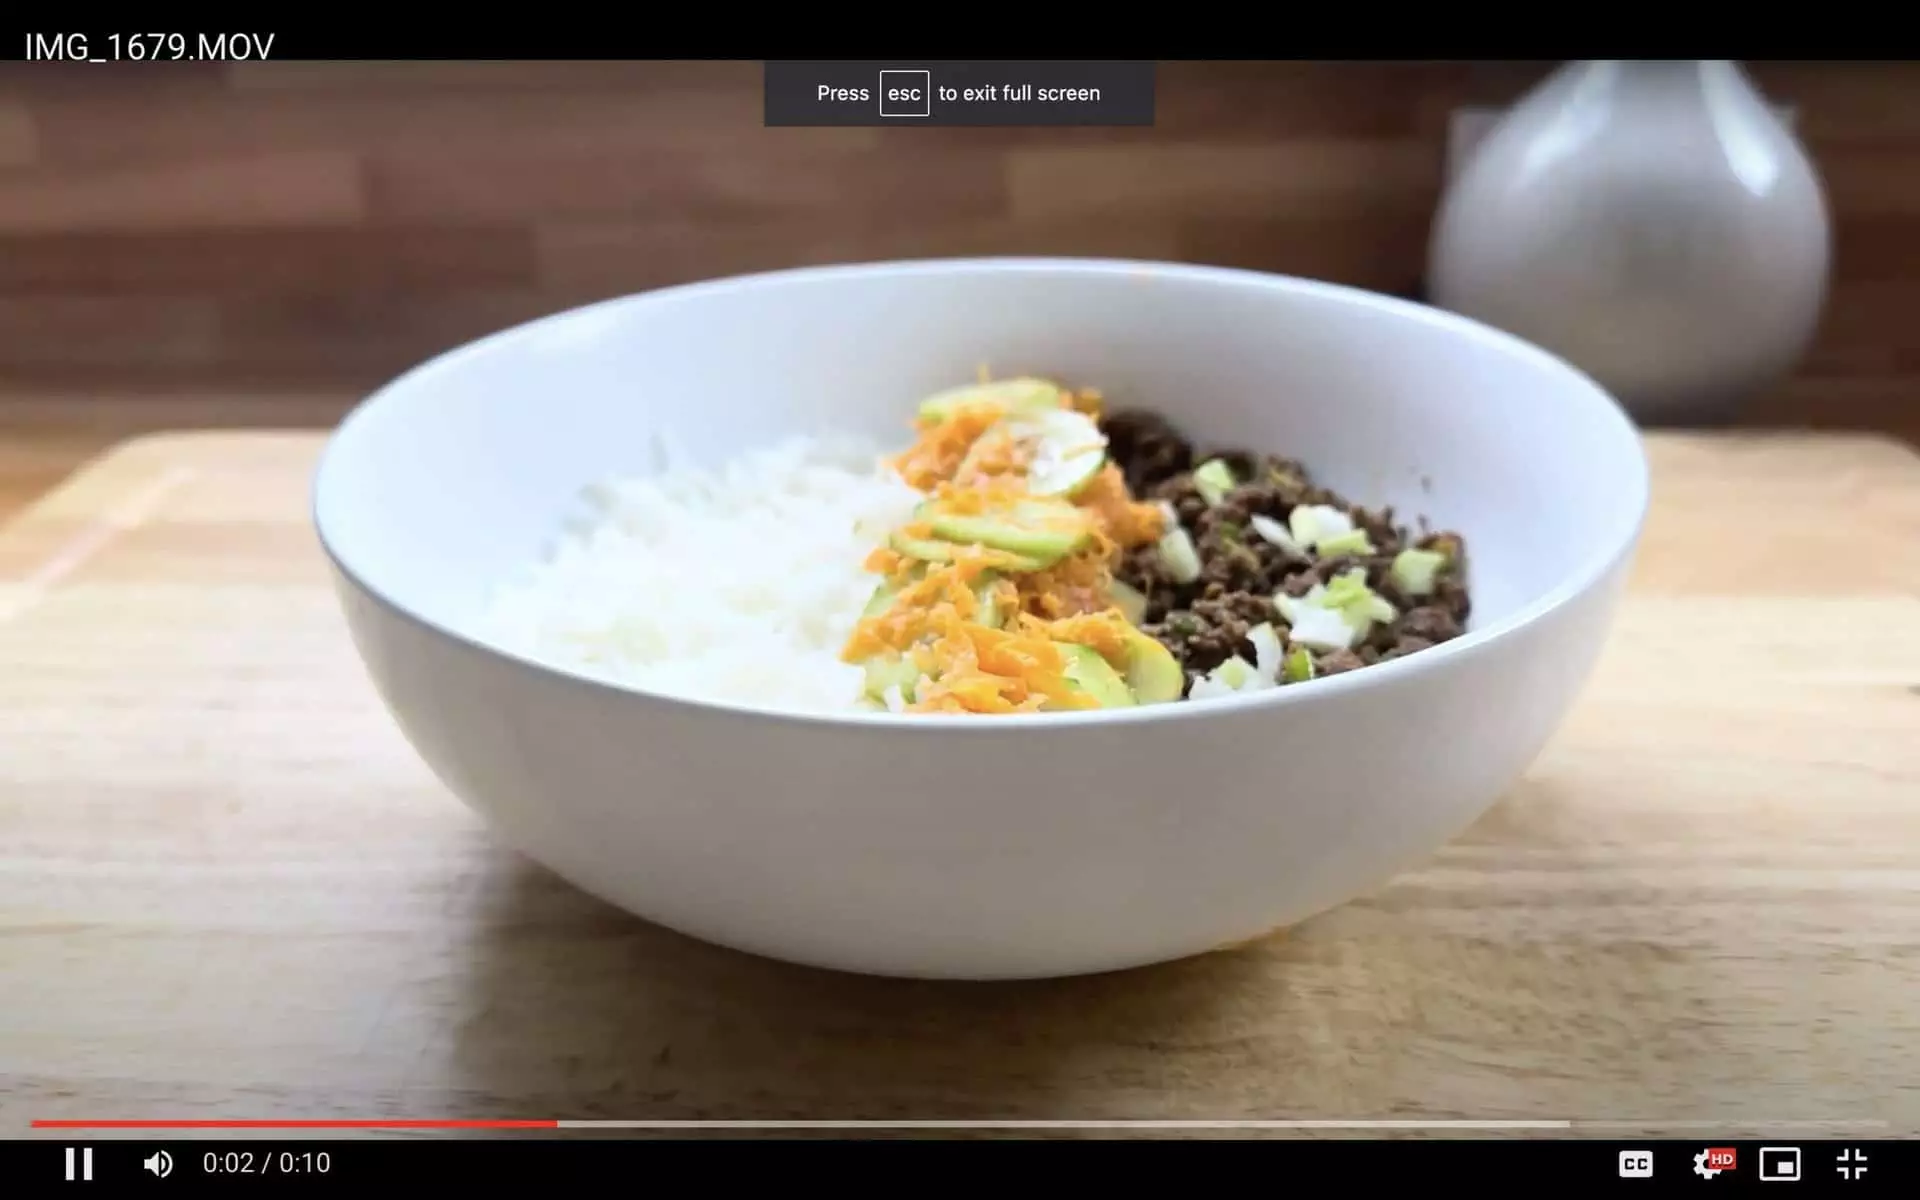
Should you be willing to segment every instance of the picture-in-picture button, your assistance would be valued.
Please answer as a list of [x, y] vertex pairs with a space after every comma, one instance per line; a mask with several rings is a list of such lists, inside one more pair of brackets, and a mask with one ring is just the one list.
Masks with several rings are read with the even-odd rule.
[[1759, 1180], [1764, 1181], [1798, 1181], [1801, 1176], [1801, 1153], [1799, 1147], [1762, 1147], [1759, 1152]]

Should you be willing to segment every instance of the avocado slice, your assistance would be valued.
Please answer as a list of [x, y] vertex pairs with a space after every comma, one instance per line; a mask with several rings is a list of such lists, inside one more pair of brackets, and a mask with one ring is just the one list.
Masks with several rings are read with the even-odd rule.
[[885, 612], [891, 605], [898, 591], [889, 583], [884, 581], [877, 586], [862, 612], [862, 617], [873, 617]]
[[992, 572], [984, 572], [974, 581], [973, 590], [980, 607], [975, 619], [978, 624], [994, 628], [1000, 628], [1005, 614], [1001, 613], [999, 601], [995, 594], [995, 584], [998, 577]]
[[1186, 684], [1185, 674], [1178, 661], [1164, 645], [1146, 633], [1136, 630], [1130, 632], [1127, 641], [1127, 684], [1139, 704], [1155, 704], [1178, 700], [1184, 695]]
[[923, 400], [919, 408], [920, 418], [935, 422], [946, 421], [964, 406], [984, 403], [993, 405], [1004, 412], [1029, 412], [1064, 407], [1065, 393], [1054, 384], [1035, 378], [1022, 377], [998, 382], [963, 386], [945, 390]]
[[1092, 528], [1085, 514], [1066, 501], [1036, 498], [1019, 499], [997, 511], [981, 513], [950, 513], [930, 505], [920, 514], [937, 536], [953, 542], [975, 543], [1049, 565], [1083, 547], [1092, 537]]
[[1074, 410], [1057, 409], [1050, 411], [1019, 415], [1007, 422], [1014, 435], [1029, 450], [1032, 460], [1028, 470], [1028, 489], [1035, 495], [1074, 496], [1083, 490], [1106, 462], [1107, 439], [1093, 418]]
[[1063, 675], [1075, 690], [1092, 697], [1100, 708], [1130, 707], [1136, 705], [1136, 699], [1123, 680], [1098, 652], [1089, 647], [1071, 643], [1055, 643], [1067, 660]]
[[[908, 536], [897, 531], [890, 536], [890, 546], [900, 553], [925, 562], [952, 562], [958, 551], [965, 547], [945, 538], [922, 539]], [[1007, 564], [1008, 569], [1024, 572], [1039, 571], [1051, 563], [1030, 556], [1014, 553], [1014, 561]]]
[[[878, 616], [887, 611], [894, 603], [901, 589], [892, 578], [883, 578], [875, 587], [861, 614], [862, 618]], [[924, 559], [911, 567], [906, 574], [907, 581], [916, 582], [923, 578], [925, 573]]]
[[1148, 605], [1148, 598], [1138, 590], [1119, 580], [1114, 580], [1109, 589], [1114, 604], [1119, 608], [1129, 623], [1137, 625], [1143, 622]]
[[1025, 450], [1029, 461], [1026, 473], [1027, 490], [1034, 495], [1072, 497], [1082, 492], [1107, 462], [1107, 440], [1094, 419], [1073, 409], [1049, 407], [1033, 411], [1017, 411], [1006, 417], [974, 443], [962, 461], [958, 474], [963, 478], [969, 475], [995, 432], [1004, 432]]
[[938, 539], [924, 539], [910, 536], [896, 530], [890, 535], [889, 544], [897, 552], [924, 562], [945, 562], [953, 560], [955, 548], [951, 543]]
[[886, 689], [898, 685], [905, 700], [913, 702], [921, 671], [909, 657], [895, 655], [876, 655], [862, 664], [865, 672], [865, 690], [869, 698], [883, 702]]

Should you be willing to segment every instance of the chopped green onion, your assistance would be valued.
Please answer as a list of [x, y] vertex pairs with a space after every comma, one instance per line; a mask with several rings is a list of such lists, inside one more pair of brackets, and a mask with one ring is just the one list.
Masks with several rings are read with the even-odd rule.
[[1390, 576], [1396, 587], [1407, 596], [1419, 597], [1429, 595], [1434, 591], [1436, 575], [1449, 562], [1446, 555], [1435, 551], [1410, 548], [1402, 551], [1395, 558], [1390, 569]]
[[1237, 485], [1231, 470], [1223, 460], [1211, 459], [1196, 469], [1193, 474], [1193, 484], [1210, 507], [1221, 503], [1227, 493]]
[[1246, 640], [1254, 648], [1256, 665], [1260, 674], [1269, 680], [1277, 678], [1285, 652], [1284, 644], [1279, 634], [1271, 623], [1264, 622], [1247, 631]]
[[1343, 607], [1364, 598], [1369, 593], [1365, 571], [1360, 568], [1353, 568], [1338, 575], [1319, 589], [1328, 607]]
[[1320, 556], [1329, 558], [1345, 554], [1358, 555], [1373, 555], [1376, 551], [1366, 531], [1362, 529], [1354, 529], [1349, 532], [1320, 540], [1315, 547]]
[[1385, 622], [1393, 620], [1398, 614], [1392, 605], [1368, 586], [1364, 568], [1354, 568], [1342, 573], [1327, 585], [1321, 602], [1327, 607], [1337, 609], [1355, 629], [1357, 636], [1364, 638], [1373, 621]]
[[1275, 680], [1263, 675], [1243, 658], [1237, 655], [1228, 659], [1206, 675], [1196, 681], [1189, 692], [1189, 699], [1201, 699], [1275, 687]]
[[1201, 563], [1191, 537], [1182, 527], [1175, 525], [1159, 540], [1157, 548], [1160, 560], [1176, 583], [1183, 584], [1193, 583], [1201, 574]]
[[1265, 541], [1290, 553], [1302, 557], [1306, 557], [1306, 551], [1292, 536], [1284, 525], [1270, 517], [1260, 514], [1250, 514], [1249, 524], [1255, 533]]
[[1277, 594], [1273, 600], [1292, 628], [1292, 640], [1323, 650], [1348, 649], [1365, 638], [1375, 622], [1389, 622], [1397, 616], [1397, 609], [1367, 586], [1365, 569], [1355, 568], [1341, 574], [1328, 584], [1316, 584], [1303, 598]]
[[1285, 658], [1282, 670], [1282, 680], [1287, 683], [1305, 682], [1315, 677], [1316, 671], [1311, 652], [1303, 645], [1294, 648]]
[[1294, 540], [1303, 547], [1316, 548], [1324, 541], [1352, 533], [1355, 527], [1348, 514], [1337, 508], [1325, 505], [1297, 505], [1289, 515], [1289, 526]]
[[1274, 602], [1289, 626], [1289, 638], [1292, 642], [1325, 651], [1350, 649], [1356, 640], [1356, 631], [1340, 610], [1322, 605], [1324, 595], [1317, 597], [1311, 593], [1306, 597], [1293, 597], [1282, 594], [1275, 597]]
[[1222, 663], [1211, 673], [1212, 677], [1236, 689], [1242, 687], [1252, 679], [1256, 672], [1254, 667], [1239, 656], [1235, 656]]

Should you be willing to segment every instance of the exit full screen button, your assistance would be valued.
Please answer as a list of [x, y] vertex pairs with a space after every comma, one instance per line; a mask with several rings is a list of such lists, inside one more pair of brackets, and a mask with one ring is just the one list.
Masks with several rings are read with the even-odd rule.
[[904, 62], [816, 62], [767, 61], [764, 72], [766, 126], [871, 126], [905, 124], [933, 126], [1152, 126], [1155, 114], [1155, 63], [1147, 62], [1027, 61]]

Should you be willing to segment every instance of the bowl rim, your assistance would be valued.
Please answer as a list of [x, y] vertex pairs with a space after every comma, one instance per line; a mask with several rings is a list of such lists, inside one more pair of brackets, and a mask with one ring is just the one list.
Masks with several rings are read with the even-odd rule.
[[[1365, 288], [1254, 269], [1139, 259], [1060, 256], [986, 256], [855, 261], [735, 274], [631, 293], [563, 309], [483, 335], [429, 357], [386, 382], [355, 403], [328, 436], [311, 475], [310, 516], [321, 550], [340, 577], [392, 615], [460, 646], [559, 682], [598, 691], [625, 702], [652, 703], [792, 726], [932, 732], [1059, 731], [1193, 720], [1335, 699], [1349, 692], [1411, 680], [1515, 637], [1591, 591], [1637, 551], [1651, 505], [1651, 469], [1640, 432], [1619, 401], [1590, 375], [1543, 347], [1467, 316]], [[373, 409], [423, 375], [438, 372], [549, 327], [597, 312], [672, 303], [691, 296], [845, 279], [954, 274], [1070, 274], [1094, 277], [1138, 277], [1142, 272], [1216, 285], [1275, 289], [1333, 303], [1381, 310], [1487, 344], [1507, 356], [1530, 360], [1588, 385], [1573, 403], [1593, 405], [1630, 448], [1631, 479], [1622, 479], [1622, 501], [1594, 552], [1545, 593], [1494, 623], [1409, 656], [1293, 685], [1209, 699], [1117, 709], [1006, 714], [898, 713], [858, 709], [806, 710], [675, 694], [592, 674], [505, 647], [428, 616], [371, 583], [328, 527], [325, 496], [357, 429]]]

